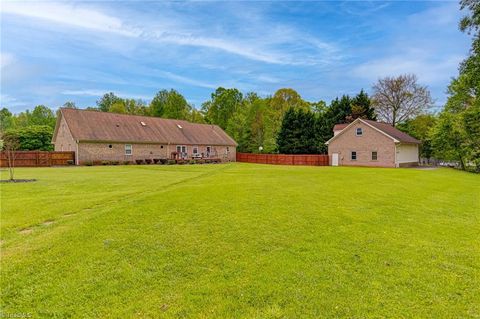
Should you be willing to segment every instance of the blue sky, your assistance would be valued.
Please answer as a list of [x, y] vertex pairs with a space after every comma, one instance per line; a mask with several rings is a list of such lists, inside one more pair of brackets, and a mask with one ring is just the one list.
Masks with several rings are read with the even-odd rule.
[[446, 101], [445, 91], [451, 77], [457, 74], [458, 64], [468, 53], [470, 38], [458, 30], [458, 22], [462, 15], [457, 2], [451, 1], [324, 1], [290, 2], [276, 1], [206, 2], [113, 1], [61, 2], [1, 2], [1, 105], [17, 113], [40, 103], [56, 109], [66, 101], [74, 101], [80, 107], [93, 106], [102, 94], [111, 91], [120, 96], [150, 100], [158, 90], [174, 88], [182, 93], [190, 103], [199, 108], [217, 86], [235, 87], [244, 92], [254, 91], [265, 97], [283, 87], [293, 87], [308, 101], [329, 100], [343, 94], [356, 94], [362, 87], [369, 92], [373, 83], [380, 77], [405, 73], [417, 73], [420, 82], [429, 87], [438, 106]]

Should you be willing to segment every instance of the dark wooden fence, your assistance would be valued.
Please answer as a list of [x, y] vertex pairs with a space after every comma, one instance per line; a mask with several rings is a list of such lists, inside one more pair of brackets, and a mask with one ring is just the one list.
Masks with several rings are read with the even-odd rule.
[[[75, 158], [75, 152], [61, 152], [35, 151], [15, 151], [15, 161], [14, 163], [15, 167], [40, 167], [57, 166], [70, 165], [74, 164]], [[0, 167], [8, 167], [8, 158], [6, 152], [0, 152]]]
[[237, 153], [236, 158], [237, 162], [257, 163], [266, 164], [289, 165], [300, 165], [323, 166], [329, 166], [329, 155], [298, 155], [276, 154], [263, 154], [241, 153]]

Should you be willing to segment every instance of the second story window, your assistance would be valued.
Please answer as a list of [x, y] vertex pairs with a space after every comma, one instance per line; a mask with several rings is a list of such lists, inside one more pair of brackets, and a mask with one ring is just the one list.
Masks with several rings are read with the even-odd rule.
[[361, 128], [356, 128], [356, 136], [362, 136], [363, 134], [363, 129]]

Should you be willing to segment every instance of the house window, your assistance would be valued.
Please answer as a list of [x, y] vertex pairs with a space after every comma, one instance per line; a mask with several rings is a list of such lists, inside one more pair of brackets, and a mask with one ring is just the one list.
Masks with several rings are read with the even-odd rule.
[[363, 129], [361, 128], [356, 128], [356, 136], [362, 136], [363, 134]]
[[228, 148], [227, 146], [226, 151], [229, 152], [229, 147]]
[[193, 146], [192, 153], [194, 154], [198, 154], [198, 146]]
[[206, 149], [206, 151], [208, 154], [211, 153], [211, 146], [207, 146]]
[[375, 161], [377, 160], [377, 154], [378, 156], [377, 151], [373, 151], [372, 154], [372, 160]]
[[357, 160], [357, 155], [356, 151], [352, 151], [351, 154], [351, 160]]
[[186, 153], [187, 151], [187, 149], [185, 145], [177, 145], [176, 149], [177, 151], [177, 153]]
[[125, 144], [125, 155], [132, 155], [132, 145], [130, 144]]

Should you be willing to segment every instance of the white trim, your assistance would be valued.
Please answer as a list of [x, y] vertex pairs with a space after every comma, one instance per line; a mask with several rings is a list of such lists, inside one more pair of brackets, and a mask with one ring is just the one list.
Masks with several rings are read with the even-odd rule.
[[399, 143], [400, 141], [389, 135], [383, 131], [377, 128], [365, 121], [359, 118], [358, 118], [355, 120], [347, 126], [337, 134], [335, 135], [325, 143], [327, 145], [333, 140], [344, 133], [346, 131], [354, 124], [358, 122], [361, 122], [365, 124], [386, 136], [392, 139], [395, 143]]

